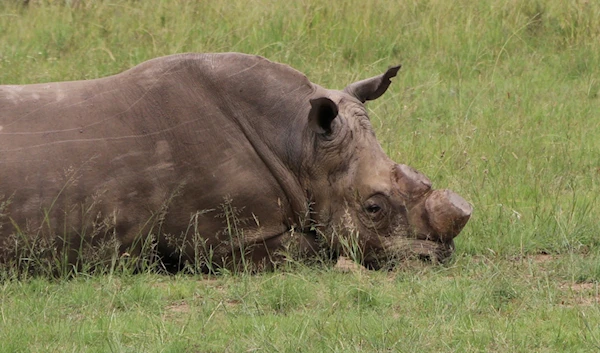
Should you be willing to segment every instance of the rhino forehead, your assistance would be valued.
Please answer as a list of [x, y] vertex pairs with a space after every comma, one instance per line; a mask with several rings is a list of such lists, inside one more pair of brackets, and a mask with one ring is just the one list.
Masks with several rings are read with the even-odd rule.
[[365, 108], [362, 104], [351, 101], [346, 103], [346, 104], [342, 101], [340, 108], [340, 115], [345, 117], [347, 123], [350, 128], [353, 132], [357, 132], [361, 135], [367, 135], [372, 137], [376, 137], [369, 118], [367, 112]]

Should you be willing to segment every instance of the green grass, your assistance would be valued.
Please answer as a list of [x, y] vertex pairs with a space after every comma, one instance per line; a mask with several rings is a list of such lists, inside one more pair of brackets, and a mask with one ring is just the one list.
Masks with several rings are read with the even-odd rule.
[[0, 1], [0, 85], [95, 78], [117, 73], [152, 57], [180, 52], [238, 51], [257, 54], [294, 66], [319, 85], [338, 89], [353, 81], [379, 74], [390, 65], [404, 65], [387, 94], [368, 105], [381, 144], [394, 160], [416, 167], [431, 178], [435, 187], [453, 189], [474, 205], [475, 214], [456, 242], [456, 260], [446, 267], [421, 267], [386, 273], [369, 272], [345, 273], [319, 268], [302, 268], [252, 276], [244, 275], [209, 278], [189, 276], [127, 275], [79, 276], [72, 280], [10, 279], [0, 283], [0, 351], [162, 351], [171, 352], [310, 351], [439, 351], [506, 352], [597, 351], [600, 347], [599, 283], [600, 279], [600, 205], [597, 199], [600, 189], [600, 4], [594, 1], [527, 0], [427, 1], [350, 0], [342, 2], [253, 0], [247, 1], [125, 1], [32, 0], [27, 8], [15, 0]]
[[528, 259], [503, 260], [460, 256], [452, 266], [444, 268], [419, 266], [415, 269], [384, 272], [343, 272], [307, 267], [253, 276], [236, 276], [202, 277], [180, 276], [170, 277], [148, 274], [136, 276], [100, 276], [53, 282], [42, 279], [6, 282], [0, 291], [2, 303], [0, 341], [0, 350], [8, 352], [40, 351], [241, 352], [257, 350], [282, 352], [437, 351], [505, 351], [509, 352], [554, 351], [594, 351], [600, 347], [597, 324], [600, 316], [597, 303], [598, 283], [584, 286], [573, 281], [569, 259], [556, 258], [545, 261]]

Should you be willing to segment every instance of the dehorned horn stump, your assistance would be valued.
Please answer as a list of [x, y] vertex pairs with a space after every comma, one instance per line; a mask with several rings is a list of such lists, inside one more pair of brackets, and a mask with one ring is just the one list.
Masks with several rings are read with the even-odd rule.
[[459, 234], [468, 221], [472, 213], [473, 209], [470, 204], [457, 194], [450, 190], [434, 190], [429, 196], [425, 203], [426, 214], [428, 215], [430, 225], [438, 235], [441, 241], [450, 241]]

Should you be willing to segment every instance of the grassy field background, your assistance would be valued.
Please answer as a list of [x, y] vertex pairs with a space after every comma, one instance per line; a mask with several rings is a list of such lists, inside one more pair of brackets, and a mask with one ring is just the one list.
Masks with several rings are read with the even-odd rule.
[[148, 59], [171, 53], [237, 51], [256, 54], [293, 66], [327, 88], [342, 88], [348, 83], [382, 73], [389, 65], [404, 64], [388, 93], [367, 106], [380, 141], [392, 159], [415, 167], [431, 178], [435, 187], [452, 189], [474, 204], [475, 214], [456, 242], [457, 254], [451, 263], [443, 267], [415, 264], [387, 273], [294, 266], [274, 273], [212, 277], [111, 274], [63, 279], [6, 279], [0, 282], [0, 350], [6, 352], [70, 351], [125, 352], [398, 352], [511, 352], [598, 351], [600, 347], [600, 234], [598, 194], [600, 190], [600, 2], [586, 0], [422, 1], [349, 0], [344, 2], [252, 0], [212, 1], [125, 1], [31, 0], [27, 7], [17, 0], [0, 1], [0, 85], [96, 78], [117, 73]]

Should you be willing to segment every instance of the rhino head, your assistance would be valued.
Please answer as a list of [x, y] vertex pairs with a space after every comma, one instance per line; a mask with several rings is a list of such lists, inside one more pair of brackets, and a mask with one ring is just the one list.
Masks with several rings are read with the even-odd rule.
[[377, 140], [364, 106], [365, 102], [380, 97], [387, 89], [400, 67], [391, 68], [383, 75], [351, 84], [342, 91], [317, 89], [312, 99], [308, 121], [309, 157], [304, 162], [311, 185], [313, 206], [313, 217], [331, 249], [342, 255], [349, 256], [358, 255], [347, 253], [356, 250], [367, 267], [378, 268], [392, 260], [414, 257], [436, 261], [445, 261], [454, 251], [454, 239], [469, 220], [473, 208], [463, 198], [449, 190], [433, 190], [429, 178], [407, 165], [394, 163], [385, 153]]

